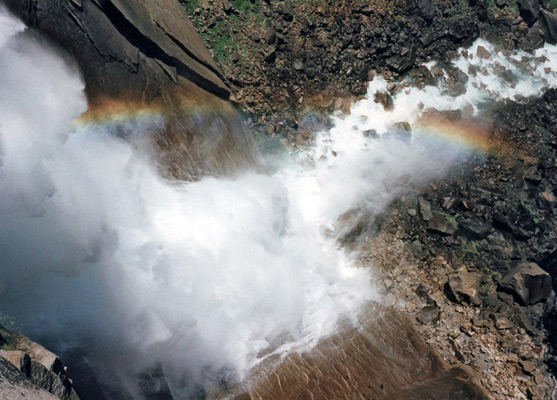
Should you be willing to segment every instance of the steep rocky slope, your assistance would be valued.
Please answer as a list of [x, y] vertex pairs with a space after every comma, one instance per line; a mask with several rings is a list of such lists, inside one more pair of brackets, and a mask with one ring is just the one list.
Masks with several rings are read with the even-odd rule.
[[69, 59], [76, 61], [85, 82], [85, 89], [89, 102], [89, 110], [83, 119], [93, 121], [115, 121], [119, 116], [123, 125], [132, 118], [145, 112], [156, 113], [162, 117], [162, 123], [152, 129], [151, 140], [160, 151], [155, 156], [164, 175], [182, 179], [194, 179], [205, 174], [228, 174], [257, 164], [257, 152], [250, 136], [246, 133], [235, 107], [222, 99], [228, 97], [229, 91], [213, 59], [178, 2], [173, 0], [147, 1], [118, 1], [66, 0], [60, 2], [15, 0], [5, 0], [4, 3], [30, 26], [38, 29], [42, 36], [47, 36], [70, 55]]
[[402, 74], [420, 74], [419, 64], [428, 60], [449, 61], [457, 48], [465, 46], [481, 35], [508, 48], [532, 49], [541, 44], [544, 38], [555, 41], [554, 17], [546, 10], [541, 12], [538, 1], [430, 0], [395, 1], [331, 0], [289, 1], [273, 2], [262, 0], [182, 0], [185, 8], [215, 57], [233, 94], [244, 110], [252, 112], [252, 129], [284, 138], [292, 148], [311, 139], [311, 131], [327, 122], [325, 116], [335, 109], [348, 110], [351, 101], [366, 93], [367, 82], [378, 73], [395, 80]]

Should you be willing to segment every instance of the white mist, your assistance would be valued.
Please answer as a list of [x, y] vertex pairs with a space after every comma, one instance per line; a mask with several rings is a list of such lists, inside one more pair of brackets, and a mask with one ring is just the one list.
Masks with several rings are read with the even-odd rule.
[[[306, 348], [333, 331], [339, 318], [355, 319], [361, 306], [370, 300], [378, 300], [370, 270], [352, 267], [350, 257], [330, 238], [322, 236], [323, 227], [334, 229], [338, 216], [356, 206], [377, 215], [409, 184], [420, 184], [442, 174], [469, 150], [425, 136], [415, 129], [412, 141], [365, 138], [363, 131], [374, 128], [382, 136], [394, 122], [414, 122], [423, 105], [452, 110], [471, 104], [476, 111], [485, 97], [515, 96], [522, 86], [526, 94], [537, 94], [553, 76], [536, 66], [536, 73], [512, 90], [490, 73], [479, 77], [492, 91], [476, 90], [472, 78], [465, 96], [453, 99], [442, 92], [443, 88], [409, 89], [396, 95], [394, 112], [386, 112], [372, 100], [376, 90], [385, 90], [386, 82], [379, 78], [370, 83], [369, 98], [354, 105], [350, 116], [335, 118], [335, 128], [317, 135], [315, 147], [293, 155], [273, 174], [246, 173], [233, 179], [206, 178], [194, 183], [168, 182], [161, 179], [144, 157], [127, 142], [114, 134], [110, 125], [75, 125], [74, 121], [87, 107], [79, 74], [45, 45], [24, 32], [24, 26], [2, 11], [0, 23], [0, 311], [17, 316], [28, 334], [60, 340], [60, 347], [82, 346], [88, 351], [101, 379], [120, 374], [123, 381], [133, 382], [133, 375], [155, 365], [161, 365], [175, 392], [217, 371], [228, 370], [242, 377], [276, 339], [287, 338], [279, 351]], [[130, 121], [125, 127], [137, 136], [158, 120], [154, 117]], [[552, 55], [545, 64], [555, 63], [555, 50], [547, 46], [545, 52]], [[457, 60], [457, 65], [464, 70], [464, 59]]]

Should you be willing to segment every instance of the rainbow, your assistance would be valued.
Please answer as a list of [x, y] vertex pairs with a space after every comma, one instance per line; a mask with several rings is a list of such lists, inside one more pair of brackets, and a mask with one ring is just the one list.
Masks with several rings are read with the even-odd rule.
[[477, 152], [495, 155], [504, 155], [510, 152], [511, 146], [496, 133], [490, 123], [477, 119], [463, 119], [451, 120], [441, 113], [437, 112], [425, 112], [416, 123], [416, 127], [420, 129], [424, 134], [429, 135]]

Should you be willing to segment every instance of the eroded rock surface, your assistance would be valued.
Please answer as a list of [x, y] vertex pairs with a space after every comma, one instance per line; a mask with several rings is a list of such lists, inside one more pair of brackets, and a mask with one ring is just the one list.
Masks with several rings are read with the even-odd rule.
[[0, 398], [11, 399], [27, 398], [35, 400], [56, 398], [63, 400], [79, 400], [71, 381], [66, 375], [66, 368], [57, 355], [51, 352], [39, 344], [22, 335], [12, 333], [0, 326], [0, 335], [3, 345], [0, 351]]
[[124, 1], [116, 0], [84, 0], [77, 2], [65, 0], [55, 2], [40, 0], [31, 2], [19, 0], [3, 0], [11, 9], [29, 25], [37, 28], [57, 42], [77, 60], [85, 80], [89, 99], [107, 96], [118, 98], [125, 96], [142, 98], [148, 101], [166, 91], [172, 90], [178, 83], [178, 77], [183, 77], [210, 92], [226, 97], [229, 91], [223, 82], [211, 55], [196, 32], [181, 6], [174, 0], [143, 1], [139, 0]]
[[359, 320], [360, 327], [347, 325], [331, 336], [321, 340], [315, 348], [304, 352], [292, 352], [284, 357], [270, 356], [253, 369], [243, 388], [234, 393], [234, 399], [386, 399], [414, 400], [423, 399], [491, 399], [486, 391], [478, 384], [476, 375], [470, 368], [462, 366], [449, 368], [437, 353], [425, 343], [408, 318], [395, 310], [371, 302]]

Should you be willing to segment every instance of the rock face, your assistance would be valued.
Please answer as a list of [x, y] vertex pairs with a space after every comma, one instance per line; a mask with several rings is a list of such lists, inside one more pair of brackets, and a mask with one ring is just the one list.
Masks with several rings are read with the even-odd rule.
[[522, 304], [527, 306], [548, 299], [551, 293], [551, 276], [535, 263], [524, 263], [515, 267], [506, 275], [502, 279], [499, 284], [502, 289], [511, 292]]
[[229, 92], [221, 77], [211, 55], [196, 32], [180, 4], [173, 0], [146, 1], [142, 0], [85, 0], [75, 1], [65, 0], [54, 2], [43, 0], [30, 2], [21, 0], [4, 0], [5, 4], [9, 7], [29, 25], [36, 27], [68, 50], [77, 61], [83, 73], [89, 100], [106, 96], [117, 98], [124, 96], [143, 98], [148, 101], [159, 95], [161, 90], [170, 92], [178, 83], [178, 77], [183, 77], [210, 92], [226, 97]]
[[531, 26], [536, 22], [539, 17], [540, 11], [540, 5], [538, 0], [519, 0], [518, 2], [520, 14], [526, 23]]
[[58, 398], [46, 391], [41, 389], [27, 379], [21, 371], [8, 361], [0, 357], [0, 398], [12, 400], [57, 400]]
[[245, 387], [227, 395], [234, 399], [357, 399], [392, 399], [407, 400], [456, 398], [461, 399], [490, 399], [488, 395], [477, 383], [475, 374], [467, 367], [447, 367], [437, 353], [428, 346], [415, 330], [409, 319], [397, 311], [372, 303], [359, 321], [360, 327], [346, 326], [333, 335], [324, 339], [313, 349], [306, 352], [293, 352], [284, 357], [270, 356], [254, 369], [247, 379]]
[[30, 340], [24, 336], [11, 333], [0, 326], [0, 338], [2, 338], [3, 348], [0, 352], [0, 398], [11, 399], [27, 398], [34, 399], [46, 399], [79, 400], [70, 379], [66, 377], [66, 368], [58, 357], [39, 344]]
[[69, 52], [78, 64], [85, 82], [90, 107], [85, 117], [95, 122], [119, 115], [134, 115], [146, 109], [153, 111], [162, 117], [162, 123], [152, 129], [149, 138], [156, 149], [154, 157], [162, 174], [170, 178], [195, 179], [205, 174], [229, 174], [258, 164], [258, 155], [253, 139], [246, 131], [236, 109], [226, 100], [229, 92], [210, 54], [177, 0], [135, 0], [127, 1], [115, 0], [47, 1], [5, 0], [5, 4], [18, 16]]

